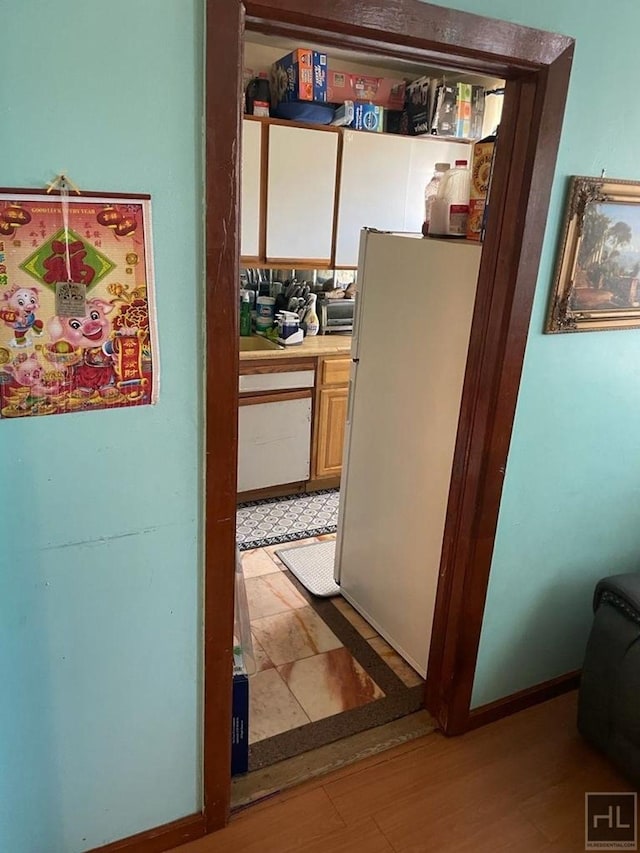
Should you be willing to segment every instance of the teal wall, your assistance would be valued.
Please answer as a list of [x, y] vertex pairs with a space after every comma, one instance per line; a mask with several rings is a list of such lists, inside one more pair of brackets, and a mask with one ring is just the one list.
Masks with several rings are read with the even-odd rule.
[[[199, 808], [199, 497], [201, 349], [197, 318], [200, 306], [200, 105], [202, 0], [111, 0], [107, 3], [33, 0], [23, 4], [0, 0], [1, 27], [0, 140], [3, 185], [37, 186], [64, 170], [83, 188], [152, 193], [162, 378], [157, 407], [2, 422], [0, 439], [0, 850], [15, 853], [73, 853], [191, 813]], [[576, 36], [577, 50], [501, 510], [473, 701], [486, 702], [579, 666], [590, 619], [590, 593], [599, 575], [635, 568], [640, 547], [637, 513], [640, 477], [640, 331], [548, 337], [541, 334], [568, 174], [600, 174], [640, 179], [635, 139], [640, 137], [640, 113], [633, 101], [640, 9], [636, 0], [617, 0], [615, 12], [603, 20], [601, 0], [537, 0], [451, 0], [450, 6]]]
[[640, 180], [640, 163], [636, 141], [640, 136], [640, 112], [633, 94], [638, 75], [637, 59], [640, 4], [635, 0], [618, 0], [606, 10], [600, 0], [538, 0], [534, 3], [512, 0], [450, 0], [449, 6], [569, 35], [576, 39], [576, 50], [548, 223], [504, 488], [473, 696], [474, 707], [579, 667], [592, 615], [590, 607], [593, 585], [603, 575], [636, 569], [640, 564], [640, 330], [546, 336], [541, 331], [553, 276], [556, 241], [560, 231], [567, 177], [574, 174], [599, 175], [604, 167], [609, 176]]
[[0, 422], [0, 850], [7, 853], [75, 853], [197, 811], [200, 807], [200, 658], [199, 522], [201, 345], [199, 332], [200, 278], [202, 0], [61, 0], [0, 1], [0, 141], [2, 186], [39, 187], [63, 170], [83, 189], [152, 193], [161, 374], [158, 406]]

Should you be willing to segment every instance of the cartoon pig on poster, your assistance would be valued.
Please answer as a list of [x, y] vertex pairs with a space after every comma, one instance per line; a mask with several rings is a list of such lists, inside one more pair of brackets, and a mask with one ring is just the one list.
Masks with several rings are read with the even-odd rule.
[[87, 312], [85, 316], [77, 317], [64, 317], [56, 315], [50, 318], [47, 327], [52, 342], [65, 341], [75, 348], [83, 348], [83, 361], [74, 368], [72, 397], [87, 398], [96, 392], [101, 396], [106, 398], [118, 395], [110, 341], [111, 326], [107, 315], [115, 308], [111, 303], [99, 298], [87, 299], [86, 306]]
[[0, 305], [0, 320], [14, 330], [14, 338], [12, 345], [18, 347], [24, 347], [28, 344], [27, 333], [31, 332], [39, 336], [43, 330], [43, 321], [37, 318], [35, 313], [39, 306], [39, 288], [14, 286], [8, 292], [4, 293]]
[[57, 387], [45, 383], [45, 372], [36, 355], [28, 355], [24, 353], [18, 356], [12, 364], [6, 366], [5, 370], [8, 372], [16, 384], [30, 389], [30, 397], [35, 399], [44, 397], [51, 393], [57, 391]]
[[12, 363], [5, 366], [4, 373], [8, 374], [16, 385], [28, 390], [28, 395], [22, 398], [17, 405], [18, 409], [26, 412], [35, 407], [41, 407], [51, 396], [61, 392], [61, 381], [49, 381], [44, 368], [35, 354], [20, 353]]

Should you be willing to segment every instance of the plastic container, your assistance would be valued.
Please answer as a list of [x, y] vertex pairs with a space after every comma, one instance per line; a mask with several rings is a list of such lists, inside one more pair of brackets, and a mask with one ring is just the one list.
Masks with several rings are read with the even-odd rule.
[[450, 168], [450, 163], [436, 163], [432, 176], [425, 187], [425, 217], [422, 229], [423, 236], [427, 236], [429, 232], [429, 224], [431, 217], [431, 208], [436, 197], [441, 180], [443, 176]]
[[257, 301], [256, 331], [263, 332], [273, 327], [274, 323], [275, 309], [275, 298], [268, 296], [258, 296]]
[[242, 655], [245, 670], [249, 675], [254, 674], [256, 670], [255, 657], [253, 647], [248, 602], [240, 552], [236, 547], [236, 558], [234, 608], [234, 653]]
[[446, 172], [440, 182], [437, 194], [431, 208], [431, 216], [428, 235], [447, 237], [466, 238], [467, 222], [469, 210], [470, 176], [467, 160], [456, 160], [454, 168]]
[[316, 294], [310, 294], [308, 298], [308, 306], [304, 315], [303, 326], [307, 336], [314, 336], [318, 334], [319, 328], [319, 319], [316, 310], [316, 304], [317, 298]]
[[250, 336], [252, 332], [252, 327], [251, 306], [249, 294], [246, 292], [242, 292], [242, 299], [240, 307], [240, 336]]
[[245, 99], [245, 114], [265, 117], [269, 117], [270, 113], [270, 87], [268, 78], [262, 75], [253, 79], [247, 84]]

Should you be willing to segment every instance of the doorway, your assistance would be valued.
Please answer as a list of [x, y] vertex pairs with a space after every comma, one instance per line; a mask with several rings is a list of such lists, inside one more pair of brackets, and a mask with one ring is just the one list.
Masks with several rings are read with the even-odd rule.
[[[424, 709], [424, 687], [448, 485], [481, 246], [416, 240], [425, 219], [424, 188], [435, 172], [463, 161], [471, 167], [474, 141], [495, 134], [500, 117], [505, 81], [305, 42], [325, 76], [327, 99], [338, 100], [349, 87], [369, 87], [368, 96], [378, 100], [385, 132], [367, 132], [306, 121], [281, 121], [294, 108], [308, 116], [314, 107], [272, 103], [270, 117], [261, 102], [254, 109], [250, 95], [267, 85], [275, 64], [298, 48], [291, 40], [246, 31], [244, 42], [244, 83], [248, 94], [242, 124], [240, 296], [252, 307], [274, 303], [276, 311], [298, 306], [300, 293], [317, 301], [321, 329], [298, 345], [275, 350], [273, 341], [241, 331], [237, 533], [248, 603], [242, 652], [249, 671], [249, 772], [254, 771]], [[360, 236], [363, 228], [406, 234], [401, 238], [380, 237], [385, 247], [364, 278], [357, 265], [360, 244], [373, 249], [374, 235]], [[465, 300], [457, 301], [450, 286], [467, 267], [460, 255], [471, 258]], [[346, 475], [364, 444], [368, 445], [357, 477], [354, 470], [345, 498]], [[367, 353], [353, 361], [352, 344], [356, 324]], [[410, 133], [426, 118], [433, 123], [438, 135]], [[350, 568], [341, 587], [333, 583], [334, 565]], [[343, 547], [335, 549], [340, 497]], [[429, 411], [438, 413], [439, 428], [431, 432]], [[401, 112], [409, 91], [412, 109]], [[348, 411], [360, 413], [347, 427]], [[335, 562], [345, 548], [350, 556]]]
[[207, 347], [205, 665], [205, 812], [208, 829], [223, 825], [228, 812], [230, 697], [219, 688], [230, 676], [235, 525], [238, 370], [237, 284], [239, 277], [238, 199], [242, 38], [245, 27], [289, 37], [300, 45], [308, 40], [497, 76], [507, 80], [499, 152], [495, 163], [492, 206], [478, 282], [479, 294], [473, 324], [449, 498], [427, 683], [427, 706], [448, 735], [467, 729], [472, 683], [502, 485], [572, 57], [573, 40], [407, 0], [393, 5], [375, 2], [355, 10], [330, 3], [286, 0], [223, 3], [209, 0], [207, 31]]

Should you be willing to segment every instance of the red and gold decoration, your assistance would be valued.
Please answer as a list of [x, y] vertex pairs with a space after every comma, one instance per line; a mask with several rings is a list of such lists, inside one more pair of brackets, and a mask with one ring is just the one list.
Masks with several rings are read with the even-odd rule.
[[[154, 287], [150, 225], [150, 199], [78, 193], [61, 196], [54, 183], [48, 193], [0, 192], [0, 418], [14, 418], [151, 404], [157, 400], [157, 340], [153, 291]], [[79, 317], [56, 315], [56, 284], [70, 280], [84, 287], [86, 311]]]

